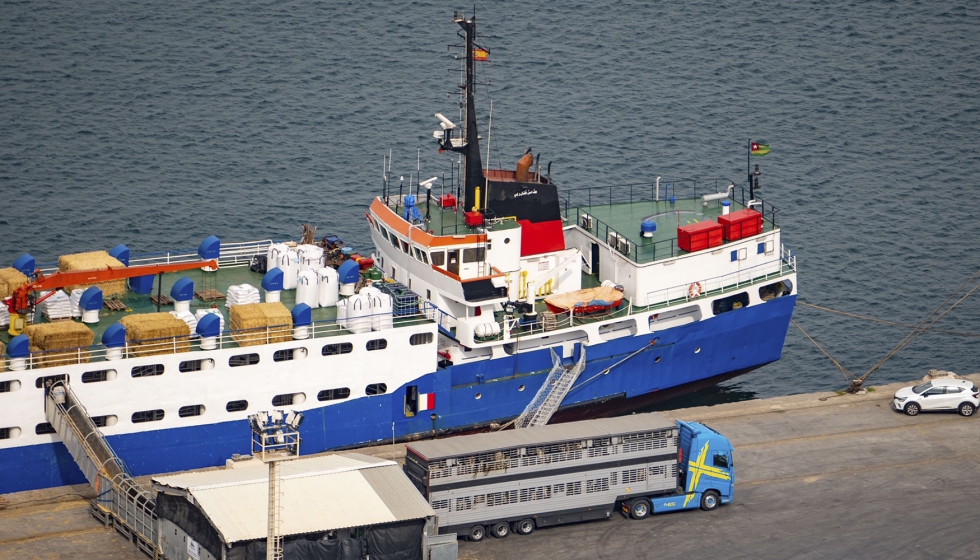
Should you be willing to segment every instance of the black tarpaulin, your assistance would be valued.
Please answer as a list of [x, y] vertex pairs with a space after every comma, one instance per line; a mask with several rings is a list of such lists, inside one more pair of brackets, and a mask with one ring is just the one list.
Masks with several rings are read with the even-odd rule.
[[[301, 538], [293, 540], [288, 540], [284, 543], [283, 554], [284, 560], [361, 560], [363, 556], [363, 549], [360, 542], [355, 539], [341, 539], [312, 541]], [[227, 560], [266, 560], [266, 540], [235, 544], [227, 556]]]
[[196, 541], [215, 558], [221, 558], [222, 541], [208, 519], [198, 508], [183, 497], [170, 495], [159, 491], [156, 500], [155, 514], [160, 518], [167, 519], [182, 529], [188, 536]]
[[422, 560], [421, 546], [425, 520], [419, 519], [369, 527], [366, 532], [367, 552], [373, 560]]

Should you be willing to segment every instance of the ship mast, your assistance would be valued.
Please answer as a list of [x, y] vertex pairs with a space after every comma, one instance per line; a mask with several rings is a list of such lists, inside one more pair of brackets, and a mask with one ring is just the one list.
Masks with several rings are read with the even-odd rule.
[[465, 33], [466, 68], [464, 89], [466, 101], [464, 135], [466, 144], [464, 155], [464, 194], [463, 207], [468, 210], [473, 207], [482, 208], [481, 202], [476, 199], [476, 190], [484, 184], [484, 178], [480, 153], [475, 102], [474, 44], [476, 36], [476, 28], [475, 15], [467, 19], [461, 15], [454, 14], [454, 21], [460, 25]]

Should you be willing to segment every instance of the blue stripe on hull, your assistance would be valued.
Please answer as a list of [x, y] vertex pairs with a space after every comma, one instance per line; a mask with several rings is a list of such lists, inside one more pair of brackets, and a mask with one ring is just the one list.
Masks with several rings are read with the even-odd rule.
[[[563, 408], [610, 397], [633, 397], [753, 367], [779, 359], [796, 297], [785, 297], [651, 335], [622, 338], [587, 348], [588, 365], [563, 403]], [[404, 387], [389, 393], [309, 410], [301, 429], [301, 454], [305, 454], [416, 435], [423, 437], [511, 418], [521, 413], [551, 369], [550, 353], [547, 348], [530, 353], [451, 367], [423, 376], [412, 383], [421, 391], [436, 393], [436, 408], [408, 419], [404, 413]], [[249, 454], [251, 432], [245, 420], [208, 425], [108, 436], [110, 443], [135, 476], [220, 465], [233, 454]], [[87, 482], [62, 443], [54, 443], [0, 450], [0, 493]], [[657, 338], [657, 343], [603, 375], [594, 376]]]

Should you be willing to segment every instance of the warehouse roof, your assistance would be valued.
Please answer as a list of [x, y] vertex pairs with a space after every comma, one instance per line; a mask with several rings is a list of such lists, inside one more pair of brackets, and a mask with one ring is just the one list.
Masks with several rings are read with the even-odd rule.
[[[435, 514], [395, 462], [354, 453], [347, 453], [297, 459], [279, 463], [281, 486], [281, 524], [283, 536], [319, 532], [350, 527], [367, 526], [428, 517]], [[201, 509], [226, 543], [265, 538], [267, 529], [268, 467], [257, 460], [251, 460], [251, 465], [237, 468], [154, 477], [154, 489], [168, 493], [184, 495]]]
[[613, 418], [608, 418], [486, 433], [410, 443], [407, 446], [426, 459], [430, 460], [498, 451], [507, 449], [570, 441], [575, 441], [671, 428], [675, 428], [675, 423], [655, 413], [645, 413]]

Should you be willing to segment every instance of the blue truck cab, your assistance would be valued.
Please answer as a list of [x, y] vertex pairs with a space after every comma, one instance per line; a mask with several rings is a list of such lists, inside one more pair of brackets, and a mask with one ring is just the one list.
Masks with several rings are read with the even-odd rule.
[[732, 501], [735, 478], [732, 446], [726, 437], [701, 423], [678, 421], [678, 466], [677, 487], [675, 491], [654, 496], [647, 495], [634, 498], [626, 498], [621, 501], [623, 514], [636, 519], [656, 513], [700, 508], [708, 512]]

